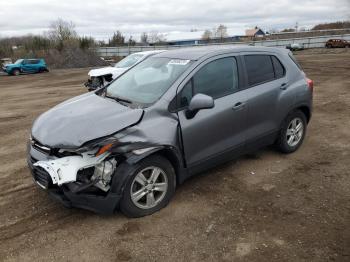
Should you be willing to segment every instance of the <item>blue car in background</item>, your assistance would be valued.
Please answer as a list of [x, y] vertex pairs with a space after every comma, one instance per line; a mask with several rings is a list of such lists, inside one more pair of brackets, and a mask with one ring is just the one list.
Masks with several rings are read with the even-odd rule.
[[16, 76], [22, 73], [36, 73], [47, 72], [49, 71], [44, 59], [20, 59], [15, 62], [16, 63], [10, 64], [8, 64], [3, 67], [3, 71], [9, 74], [10, 75], [14, 75]]

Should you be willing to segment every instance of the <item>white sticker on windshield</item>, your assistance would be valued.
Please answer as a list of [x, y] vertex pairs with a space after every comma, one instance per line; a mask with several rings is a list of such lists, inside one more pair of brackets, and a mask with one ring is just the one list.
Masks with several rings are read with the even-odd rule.
[[169, 61], [168, 64], [169, 65], [187, 65], [190, 61], [190, 60], [174, 59], [173, 59]]

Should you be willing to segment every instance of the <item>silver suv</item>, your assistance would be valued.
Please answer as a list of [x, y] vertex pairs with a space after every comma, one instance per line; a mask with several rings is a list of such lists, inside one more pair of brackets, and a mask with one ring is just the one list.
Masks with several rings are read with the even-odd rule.
[[176, 186], [195, 174], [214, 166], [267, 145], [274, 144], [283, 153], [293, 153], [302, 144], [311, 115], [312, 104], [313, 82], [307, 78], [289, 51], [285, 49], [235, 46], [189, 48], [163, 52], [147, 59], [120, 76], [108, 86], [97, 91], [73, 98], [60, 104], [38, 117], [33, 125], [28, 150], [28, 163], [37, 184], [68, 207], [79, 207], [103, 213], [111, 213], [118, 209], [128, 216], [137, 217], [151, 214], [166, 206], [174, 194]]

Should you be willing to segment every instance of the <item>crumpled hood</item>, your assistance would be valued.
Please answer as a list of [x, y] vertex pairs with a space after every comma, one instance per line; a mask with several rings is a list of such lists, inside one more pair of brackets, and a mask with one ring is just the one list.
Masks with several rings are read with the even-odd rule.
[[5, 64], [4, 67], [10, 67], [8, 68], [16, 66], [18, 65], [15, 64]]
[[113, 79], [121, 74], [127, 70], [129, 68], [125, 68], [109, 67], [105, 67], [103, 68], [93, 69], [89, 71], [88, 75], [91, 77], [101, 76], [105, 75], [112, 74], [113, 78]]
[[44, 145], [55, 148], [77, 148], [86, 142], [91, 140], [110, 135], [117, 132], [138, 122], [141, 118], [143, 114], [143, 109], [132, 109], [122, 105], [110, 99], [104, 98], [99, 96], [94, 93], [88, 93], [68, 100], [56, 106], [39, 116], [34, 123], [32, 129], [32, 136]]

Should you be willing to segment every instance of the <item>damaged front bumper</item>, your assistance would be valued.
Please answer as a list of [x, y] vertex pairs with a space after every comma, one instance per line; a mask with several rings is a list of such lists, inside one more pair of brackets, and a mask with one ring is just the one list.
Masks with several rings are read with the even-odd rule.
[[49, 195], [54, 199], [62, 203], [65, 207], [70, 208], [74, 207], [75, 208], [80, 208], [92, 211], [93, 212], [103, 214], [113, 214], [118, 207], [119, 202], [121, 198], [121, 195], [111, 192], [105, 196], [98, 196], [91, 194], [79, 194], [73, 193], [66, 189], [62, 188], [53, 188], [48, 190]]
[[93, 168], [104, 162], [108, 154], [101, 155], [100, 157], [90, 157], [86, 155], [82, 157], [78, 156], [65, 157], [61, 158], [53, 158], [47, 154], [36, 149], [30, 145], [27, 162], [35, 182], [42, 188], [46, 190], [51, 197], [59, 201], [65, 206], [69, 208], [73, 207], [86, 209], [97, 213], [112, 214], [118, 207], [119, 202], [121, 198], [121, 192], [111, 188], [114, 179], [110, 179], [110, 185], [98, 184], [102, 182], [96, 178], [96, 171], [90, 173], [90, 182], [86, 181], [82, 183], [78, 182], [79, 171], [82, 176], [87, 174], [81, 174], [81, 170], [89, 170], [89, 166]]

